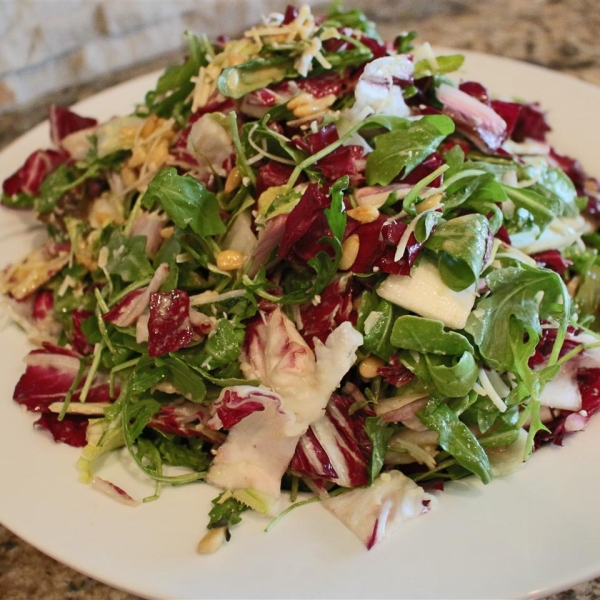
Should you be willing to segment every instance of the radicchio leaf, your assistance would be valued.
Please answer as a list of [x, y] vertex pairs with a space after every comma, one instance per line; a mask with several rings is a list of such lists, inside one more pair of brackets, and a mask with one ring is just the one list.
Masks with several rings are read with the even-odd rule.
[[443, 83], [437, 89], [438, 100], [444, 105], [443, 112], [452, 118], [456, 124], [458, 130], [474, 143], [483, 152], [493, 152], [499, 149], [506, 138], [507, 124], [491, 107], [463, 91]]
[[284, 235], [278, 251], [278, 257], [290, 259], [295, 255], [303, 261], [307, 261], [315, 256], [320, 250], [330, 253], [334, 252], [329, 244], [318, 242], [322, 237], [332, 237], [323, 210], [330, 206], [331, 200], [324, 190], [320, 189], [316, 183], [310, 183], [301, 199], [288, 216]]
[[85, 334], [82, 329], [82, 323], [93, 314], [88, 311], [83, 309], [76, 309], [71, 312], [73, 325], [73, 329], [71, 337], [71, 343], [76, 352], [82, 355], [90, 355], [93, 351], [93, 347], [89, 342]]
[[194, 340], [194, 330], [190, 318], [190, 304], [188, 294], [181, 290], [174, 290], [167, 293], [154, 293], [149, 296], [150, 315], [148, 325], [148, 340], [149, 356], [154, 357], [176, 351], [189, 345]]
[[103, 320], [121, 327], [127, 327], [136, 322], [149, 305], [151, 295], [157, 291], [167, 278], [169, 267], [167, 263], [162, 263], [157, 269], [152, 279], [147, 287], [132, 291], [123, 298], [116, 304], [109, 311], [103, 315]]
[[49, 109], [49, 114], [50, 136], [52, 141], [56, 147], [60, 147], [62, 140], [66, 137], [71, 134], [97, 125], [97, 120], [93, 118], [82, 117], [64, 107], [55, 105], [51, 105]]
[[573, 264], [571, 260], [564, 258], [558, 250], [549, 250], [532, 254], [531, 256], [541, 267], [550, 269], [559, 274], [560, 275], [564, 275], [571, 265]]
[[[16, 402], [25, 406], [28, 410], [36, 412], [48, 412], [50, 404], [64, 399], [78, 372], [81, 356], [74, 352], [46, 343], [42, 348], [31, 351], [26, 358], [27, 366], [26, 370], [19, 380], [14, 391], [13, 398]], [[111, 400], [108, 382], [99, 375], [95, 377], [85, 402], [107, 402]], [[83, 384], [83, 380], [72, 395], [72, 401], [78, 401]]]
[[339, 387], [341, 380], [356, 360], [356, 350], [362, 343], [362, 337], [349, 322], [342, 323], [328, 336], [325, 344], [316, 339], [314, 353], [303, 339], [294, 325], [278, 307], [268, 314], [260, 315], [247, 326], [243, 349], [241, 367], [247, 379], [257, 379], [282, 397], [285, 409], [294, 413], [301, 425], [300, 433], [304, 432], [307, 426], [321, 417], [332, 393]]
[[227, 418], [230, 412], [238, 413], [230, 422], [242, 417], [230, 427], [226, 441], [218, 449], [206, 478], [209, 483], [230, 490], [251, 490], [269, 498], [267, 509], [268, 513], [273, 508], [280, 494], [281, 479], [292, 457], [298, 438], [295, 416], [283, 408], [280, 396], [263, 387], [237, 386], [224, 389], [214, 405], [217, 414], [208, 424], [216, 429], [223, 425], [220, 414]]
[[388, 537], [406, 521], [429, 511], [435, 499], [410, 479], [398, 471], [394, 470], [380, 475], [370, 487], [356, 489], [323, 501], [324, 506], [343, 522], [362, 542], [370, 550], [376, 543]]
[[35, 296], [32, 315], [35, 320], [43, 320], [52, 315], [54, 303], [52, 290], [41, 290]]
[[35, 426], [48, 430], [51, 434], [55, 442], [62, 442], [74, 447], [84, 447], [86, 444], [86, 432], [89, 419], [80, 415], [66, 415], [63, 420], [59, 420], [57, 414], [51, 413], [43, 413], [35, 423]]
[[209, 428], [207, 424], [211, 417], [208, 406], [187, 401], [180, 400], [171, 404], [163, 404], [158, 413], [153, 416], [147, 427], [166, 433], [172, 434], [183, 437], [199, 437], [213, 444], [221, 444], [225, 439], [225, 435], [221, 432]]
[[37, 150], [28, 157], [23, 165], [12, 175], [5, 180], [3, 184], [3, 191], [7, 196], [12, 197], [20, 193], [28, 195], [35, 196], [39, 193], [40, 187], [46, 177], [67, 160], [67, 156], [65, 153], [52, 150]]
[[368, 466], [372, 450], [372, 446], [364, 428], [366, 418], [374, 413], [363, 409], [350, 414], [350, 408], [355, 402], [354, 397], [336, 393], [331, 397], [324, 415], [321, 419], [311, 425], [306, 434], [300, 439], [291, 464], [292, 469], [305, 476], [312, 478], [325, 479], [343, 487], [357, 487], [368, 484]]
[[356, 323], [356, 312], [353, 307], [353, 297], [351, 280], [346, 277], [330, 283], [320, 295], [320, 303], [307, 302], [300, 307], [300, 318], [302, 325], [299, 330], [303, 337], [311, 348], [315, 348], [313, 338], [317, 338], [323, 342], [325, 342], [330, 333], [339, 325], [347, 320]]
[[267, 188], [281, 186], [287, 183], [293, 171], [293, 167], [273, 161], [271, 161], [260, 167], [257, 174], [256, 183], [256, 192], [258, 198]]

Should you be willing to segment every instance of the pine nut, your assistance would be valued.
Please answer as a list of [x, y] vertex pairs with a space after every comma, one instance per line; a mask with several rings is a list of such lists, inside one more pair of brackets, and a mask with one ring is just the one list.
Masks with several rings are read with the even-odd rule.
[[229, 173], [226, 180], [224, 188], [224, 192], [229, 193], [233, 192], [242, 182], [242, 177], [240, 172], [237, 166], [234, 166]]
[[216, 260], [217, 268], [223, 271], [230, 271], [238, 269], [242, 267], [244, 260], [244, 255], [239, 252], [232, 250], [224, 250], [217, 255]]
[[380, 358], [372, 356], [368, 356], [370, 357], [363, 359], [359, 365], [359, 373], [362, 377], [366, 379], [371, 379], [378, 375], [377, 374], [378, 369], [384, 366], [384, 362]]
[[143, 125], [141, 131], [141, 137], [145, 139], [149, 137], [155, 130], [158, 124], [159, 120], [155, 114], [151, 114], [146, 120]]
[[133, 185], [137, 181], [138, 177], [134, 170], [127, 166], [123, 166], [120, 171], [121, 177], [122, 182], [125, 187], [129, 187]]
[[442, 199], [443, 199], [444, 195], [443, 193], [436, 193], [431, 195], [416, 205], [416, 211], [419, 215], [427, 210], [432, 210], [438, 208]]
[[173, 235], [174, 231], [174, 227], [173, 226], [169, 226], [164, 228], [160, 230], [160, 234], [161, 238], [165, 239], [169, 239]]
[[354, 208], [347, 211], [348, 216], [357, 221], [361, 223], [366, 224], [371, 223], [377, 220], [380, 214], [378, 210], [375, 206], [361, 206]]
[[339, 264], [339, 270], [349, 270], [352, 266], [357, 258], [360, 246], [360, 240], [357, 234], [351, 234], [342, 244], [342, 255]]
[[134, 150], [131, 156], [127, 162], [127, 166], [132, 169], [139, 167], [143, 165], [146, 159], [146, 151], [143, 147], [139, 146], [134, 149]]
[[287, 104], [287, 108], [290, 109], [297, 118], [302, 118], [314, 114], [322, 112], [333, 104], [337, 98], [334, 94], [330, 94], [321, 98], [315, 98], [311, 93], [304, 92], [289, 100]]
[[197, 548], [197, 552], [203, 554], [210, 554], [216, 552], [222, 545], [226, 538], [226, 527], [220, 527], [218, 528], [210, 529], [200, 541]]

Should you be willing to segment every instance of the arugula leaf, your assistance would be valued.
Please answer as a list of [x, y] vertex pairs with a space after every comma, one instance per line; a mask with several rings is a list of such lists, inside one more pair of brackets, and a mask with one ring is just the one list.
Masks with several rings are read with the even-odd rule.
[[367, 160], [366, 175], [368, 185], [387, 185], [402, 172], [407, 175], [424, 160], [435, 151], [446, 136], [454, 132], [454, 121], [445, 115], [429, 115], [415, 121], [404, 120], [397, 122], [394, 130], [379, 135], [374, 138], [375, 150], [369, 154]]
[[346, 27], [359, 30], [368, 36], [379, 40], [379, 37], [374, 23], [368, 19], [362, 10], [358, 9], [353, 9], [346, 11], [342, 10], [341, 6], [342, 2], [332, 2], [328, 12], [326, 20], [322, 23], [322, 27], [331, 27], [342, 28]]
[[468, 427], [458, 419], [456, 415], [447, 405], [442, 403], [431, 411], [426, 410], [418, 413], [418, 417], [424, 425], [438, 433], [439, 437], [439, 445], [447, 452], [454, 457], [459, 464], [473, 473], [485, 484], [489, 483], [493, 478], [491, 469], [487, 455], [484, 450]]
[[562, 207], [561, 200], [555, 196], [548, 196], [535, 191], [530, 188], [516, 188], [503, 184], [503, 186], [508, 198], [519, 208], [526, 210], [531, 216], [534, 222], [542, 231], [558, 216], [562, 213]]
[[416, 354], [411, 351], [401, 351], [400, 356], [400, 362], [406, 366], [418, 379], [425, 392], [433, 398], [463, 398], [469, 394], [479, 374], [479, 368], [471, 352], [464, 352], [460, 357], [437, 355], [429, 353], [425, 354]]
[[178, 175], [176, 169], [172, 167], [160, 169], [149, 183], [142, 203], [149, 209], [158, 203], [166, 212], [171, 220], [179, 227], [183, 229], [188, 227], [199, 236], [208, 236], [221, 234], [225, 232], [226, 228], [219, 214], [219, 207], [216, 196], [211, 192], [207, 190], [205, 186], [189, 175], [182, 176]]
[[379, 474], [383, 466], [385, 457], [390, 439], [394, 432], [394, 428], [391, 424], [386, 423], [379, 417], [368, 417], [365, 421], [364, 429], [372, 444], [372, 452], [369, 467], [369, 483], [372, 484]]
[[446, 74], [457, 70], [461, 68], [465, 60], [465, 56], [462, 54], [455, 54], [449, 55], [436, 56], [437, 67], [434, 67], [428, 59], [421, 60], [416, 63], [414, 69], [414, 78], [418, 79], [429, 76]]
[[37, 212], [41, 214], [46, 214], [52, 212], [58, 201], [71, 187], [76, 178], [75, 170], [72, 167], [62, 164], [47, 176], [40, 187], [39, 194], [34, 201], [34, 205]]
[[381, 299], [375, 292], [366, 289], [361, 296], [357, 320], [357, 329], [362, 333], [364, 333], [364, 322], [371, 312], [375, 310]]
[[396, 308], [388, 301], [381, 299], [376, 307], [367, 318], [369, 323], [368, 331], [363, 327], [364, 338], [363, 345], [367, 351], [387, 361], [394, 352], [395, 348], [390, 342], [390, 338], [395, 316], [398, 314]]
[[246, 511], [249, 507], [230, 496], [223, 500], [223, 496], [229, 492], [222, 492], [219, 496], [212, 501], [213, 507], [209, 513], [210, 521], [206, 528], [210, 529], [224, 527], [228, 529], [241, 521], [241, 514]]
[[471, 391], [476, 380], [479, 374], [479, 368], [473, 356], [470, 352], [464, 352], [458, 361], [444, 357], [428, 354], [424, 355], [424, 368], [431, 383], [436, 389], [439, 395], [452, 398], [461, 397], [465, 396]]
[[398, 54], [406, 54], [412, 51], [414, 47], [412, 43], [418, 36], [417, 31], [409, 31], [409, 32], [399, 35], [394, 42]]
[[206, 56], [212, 53], [212, 48], [206, 40], [201, 40], [191, 32], [186, 32], [185, 37], [188, 48], [188, 59], [181, 65], [168, 67], [158, 80], [156, 88], [146, 94], [145, 103], [148, 110], [162, 117], [167, 118], [174, 116], [182, 127], [186, 120], [186, 114], [190, 109], [185, 110], [184, 106], [194, 88], [195, 83], [191, 79], [198, 74], [200, 67], [207, 64]]
[[156, 358], [156, 363], [157, 367], [165, 366], [169, 372], [169, 380], [182, 395], [194, 402], [200, 403], [205, 399], [206, 393], [206, 387], [202, 377], [193, 369], [180, 358], [172, 354], [167, 357]]
[[[468, 202], [470, 206], [474, 208], [481, 204], [488, 206], [491, 203], [502, 203], [506, 201], [507, 197], [503, 187], [495, 178], [494, 174], [490, 173], [483, 173], [483, 174], [462, 178], [457, 180], [446, 189], [446, 199], [444, 202], [444, 212], [447, 212]], [[446, 174], [449, 180], [451, 178]]]
[[[540, 321], [553, 317], [558, 320], [563, 331], [567, 325], [570, 308], [569, 296], [559, 275], [549, 270], [522, 265], [518, 267], [509, 267], [492, 271], [486, 279], [490, 293], [478, 301], [476, 308], [469, 317], [465, 329], [473, 338], [483, 359], [495, 370], [517, 373], [524, 368], [530, 355], [524, 356], [523, 351], [532, 352], [541, 335]], [[558, 349], [552, 353], [558, 354]]]
[[84, 161], [79, 162], [74, 166], [63, 164], [48, 175], [40, 187], [39, 195], [34, 200], [34, 207], [41, 214], [51, 213], [60, 199], [70, 190], [76, 188], [89, 179], [94, 178], [103, 172], [116, 168], [129, 153], [125, 151], [117, 151], [101, 158], [97, 156], [95, 150], [90, 150]]
[[583, 273], [582, 281], [577, 290], [574, 300], [580, 315], [585, 315], [587, 318], [585, 322], [579, 322], [589, 327], [595, 331], [599, 330], [600, 320], [597, 314], [597, 308], [600, 304], [600, 265], [593, 265]]
[[216, 332], [208, 339], [199, 355], [195, 358], [194, 362], [202, 368], [210, 370], [219, 367], [224, 366], [236, 361], [241, 352], [241, 347], [244, 339], [245, 329], [242, 324], [234, 324], [224, 318], [219, 321]]
[[465, 154], [460, 145], [454, 145], [449, 151], [444, 153], [443, 156], [445, 162], [449, 168], [445, 174], [446, 181], [450, 179], [457, 173], [464, 169], [465, 161]]
[[111, 275], [119, 275], [124, 282], [133, 282], [152, 277], [155, 270], [150, 263], [146, 253], [146, 236], [140, 236], [128, 237], [119, 230], [115, 230], [111, 235], [106, 246], [108, 250], [108, 257], [106, 265], [106, 271]]
[[21, 209], [26, 208], [32, 208], [34, 205], [35, 197], [25, 194], [21, 192], [12, 196], [10, 196], [3, 192], [0, 201], [2, 205], [12, 208], [17, 208]]
[[128, 383], [128, 393], [134, 396], [138, 395], [156, 386], [167, 378], [169, 373], [166, 367], [162, 366], [157, 366], [155, 360], [147, 357], [143, 357], [138, 362], [134, 370]]
[[466, 337], [456, 331], [446, 331], [442, 322], [412, 315], [404, 315], [397, 318], [391, 333], [390, 342], [394, 347], [426, 353], [456, 356], [460, 356], [465, 352], [474, 353], [474, 349]]
[[477, 281], [482, 270], [488, 244], [489, 230], [488, 220], [482, 215], [476, 214], [467, 214], [439, 224], [424, 246], [438, 255], [438, 269], [443, 280], [452, 290], [459, 291], [465, 289]]
[[157, 438], [153, 441], [154, 445], [160, 454], [164, 463], [173, 466], [177, 466], [186, 467], [195, 471], [206, 471], [210, 465], [211, 459], [208, 454], [203, 448], [203, 439], [191, 437], [187, 438], [183, 438], [161, 432], [157, 432]]
[[561, 169], [548, 167], [543, 169], [541, 174], [535, 173], [532, 167], [526, 168], [518, 175], [523, 174], [525, 178], [537, 176], [536, 183], [528, 188], [555, 201], [557, 200], [561, 205], [560, 215], [573, 218], [578, 216], [580, 211], [577, 202], [577, 191], [572, 181]]

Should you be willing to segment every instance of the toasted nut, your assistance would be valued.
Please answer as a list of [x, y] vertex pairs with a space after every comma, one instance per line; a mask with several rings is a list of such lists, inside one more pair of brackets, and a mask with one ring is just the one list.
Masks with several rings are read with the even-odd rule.
[[443, 193], [434, 193], [416, 205], [416, 211], [419, 215], [427, 210], [432, 210], [438, 208], [442, 199], [443, 199], [444, 195]]
[[378, 375], [377, 374], [378, 369], [384, 366], [384, 362], [379, 358], [371, 356], [361, 361], [359, 365], [359, 373], [362, 377], [366, 379], [371, 379]]
[[579, 276], [576, 276], [571, 279], [567, 285], [567, 289], [570, 295], [574, 296], [576, 293], [580, 283], [581, 283], [581, 280]]
[[349, 270], [352, 266], [357, 258], [360, 246], [360, 240], [357, 234], [351, 234], [342, 244], [342, 255], [339, 264], [339, 270]]
[[320, 98], [315, 98], [311, 93], [304, 92], [289, 100], [286, 107], [291, 110], [297, 118], [301, 118], [322, 112], [331, 106], [337, 98], [334, 93]]
[[143, 125], [141, 131], [141, 137], [145, 139], [149, 137], [155, 130], [159, 122], [157, 115], [151, 114], [146, 120]]
[[133, 169], [132, 169], [127, 166], [123, 166], [120, 172], [122, 182], [125, 187], [129, 187], [133, 185], [137, 181], [138, 177]]
[[166, 161], [169, 151], [168, 141], [161, 139], [157, 144], [153, 146], [153, 147], [148, 154], [148, 165], [151, 170], [154, 170], [161, 166]]
[[169, 226], [171, 227], [166, 227], [160, 230], [160, 234], [161, 238], [165, 239], [169, 239], [173, 235], [174, 231], [174, 226]]
[[131, 156], [127, 162], [127, 166], [131, 169], [139, 167], [143, 165], [146, 159], [146, 151], [142, 146], [136, 147]]
[[374, 206], [367, 205], [365, 206], [361, 206], [348, 210], [347, 213], [351, 218], [361, 223], [366, 224], [371, 223], [377, 220], [380, 214], [378, 209]]
[[208, 554], [216, 552], [222, 545], [226, 538], [227, 527], [220, 527], [218, 528], [210, 529], [200, 541], [197, 548], [197, 553]]
[[242, 177], [240, 172], [237, 166], [234, 166], [229, 173], [226, 180], [224, 188], [225, 193], [230, 193], [234, 191], [242, 182]]
[[235, 270], [242, 267], [244, 260], [244, 255], [239, 252], [232, 250], [226, 250], [219, 253], [216, 258], [217, 268], [223, 271], [230, 271]]

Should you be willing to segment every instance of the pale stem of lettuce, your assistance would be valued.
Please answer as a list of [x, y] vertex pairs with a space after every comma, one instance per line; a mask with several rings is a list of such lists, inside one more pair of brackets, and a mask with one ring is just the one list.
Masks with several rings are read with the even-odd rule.
[[107, 328], [102, 316], [105, 313], [109, 310], [99, 290], [97, 288], [93, 291], [97, 300], [97, 304], [95, 314], [99, 330], [103, 340], [109, 350], [113, 355], [117, 352], [109, 337]]
[[64, 399], [63, 405], [61, 410], [58, 416], [58, 421], [62, 421], [66, 414], [71, 401], [72, 396], [74, 392], [77, 388], [82, 378], [85, 371], [86, 363], [85, 359], [81, 358], [79, 368], [75, 378], [72, 383]]
[[81, 392], [79, 401], [83, 404], [86, 400], [88, 395], [94, 378], [97, 372], [99, 365], [102, 351], [103, 347], [103, 343], [97, 343], [94, 347], [93, 359], [83, 387]]
[[230, 131], [237, 156], [237, 165], [242, 175], [248, 178], [254, 186], [256, 182], [256, 177], [252, 169], [248, 163], [241, 141], [239, 134], [237, 122], [237, 115], [234, 110], [229, 113]]
[[124, 297], [131, 292], [146, 286], [151, 282], [151, 278], [147, 278], [134, 282], [125, 288], [110, 301], [109, 306], [111, 307], [117, 304]]
[[290, 177], [286, 186], [287, 191], [290, 191], [294, 186], [298, 178], [305, 169], [319, 161], [322, 158], [326, 156], [342, 145], [355, 134], [356, 134], [365, 123], [359, 123], [359, 124], [351, 128], [334, 142], [315, 154], [307, 158], [296, 166]]
[[473, 177], [485, 174], [485, 171], [478, 169], [465, 169], [467, 170], [460, 171], [451, 177], [440, 186], [440, 191], [444, 191], [451, 185], [457, 181], [464, 178], [469, 177]]

